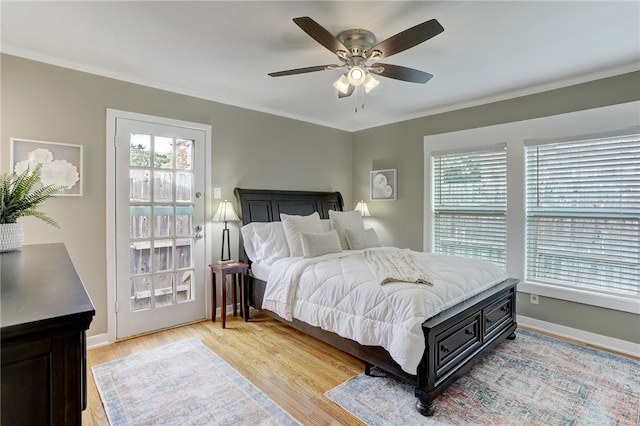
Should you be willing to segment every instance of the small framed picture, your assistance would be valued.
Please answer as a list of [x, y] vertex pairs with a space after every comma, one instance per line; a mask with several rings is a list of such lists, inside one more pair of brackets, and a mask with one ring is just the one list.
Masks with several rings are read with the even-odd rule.
[[371, 171], [370, 176], [370, 198], [372, 201], [397, 200], [397, 184], [396, 169], [388, 169], [384, 170], [379, 170]]
[[32, 170], [41, 165], [41, 181], [43, 185], [60, 185], [64, 187], [56, 196], [83, 196], [82, 179], [82, 167], [83, 147], [79, 145], [31, 140], [16, 138], [11, 138], [10, 156], [12, 172], [19, 174], [28, 169]]

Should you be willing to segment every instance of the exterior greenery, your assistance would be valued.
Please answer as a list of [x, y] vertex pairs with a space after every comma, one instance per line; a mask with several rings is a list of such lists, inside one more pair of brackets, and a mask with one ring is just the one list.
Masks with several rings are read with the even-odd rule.
[[41, 167], [39, 166], [32, 171], [27, 169], [19, 175], [8, 173], [3, 174], [0, 178], [0, 224], [16, 223], [18, 218], [26, 216], [33, 216], [59, 229], [61, 228], [56, 221], [37, 210], [42, 203], [63, 188], [57, 185], [51, 185], [39, 187], [41, 171]]

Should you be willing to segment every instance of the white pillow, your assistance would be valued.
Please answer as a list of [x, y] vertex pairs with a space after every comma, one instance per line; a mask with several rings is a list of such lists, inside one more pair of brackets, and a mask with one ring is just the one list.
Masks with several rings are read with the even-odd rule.
[[355, 250], [381, 246], [377, 234], [373, 228], [371, 228], [364, 230], [353, 230], [349, 229], [345, 230], [346, 236], [350, 249]]
[[241, 228], [245, 251], [247, 255], [252, 262], [258, 262], [263, 261], [266, 263], [271, 264], [280, 258], [289, 257], [290, 255], [288, 246], [282, 223], [280, 222], [253, 222], [246, 225]]
[[333, 230], [332, 231], [319, 233], [313, 233], [301, 232], [300, 235], [303, 252], [303, 256], [307, 258], [319, 256], [331, 253], [338, 253], [342, 251], [337, 231]]
[[331, 223], [333, 229], [337, 230], [342, 249], [346, 250], [350, 248], [346, 239], [345, 231], [346, 229], [359, 230], [364, 230], [364, 225], [361, 213], [356, 211], [351, 211], [345, 212], [329, 210], [329, 216]]
[[320, 233], [323, 231], [319, 214], [316, 212], [308, 216], [290, 215], [281, 213], [280, 216], [283, 226], [286, 239], [291, 257], [299, 257], [303, 256], [302, 244], [300, 236], [300, 232]]
[[331, 223], [329, 219], [321, 219], [320, 222], [321, 222], [322, 232], [328, 232], [332, 230]]

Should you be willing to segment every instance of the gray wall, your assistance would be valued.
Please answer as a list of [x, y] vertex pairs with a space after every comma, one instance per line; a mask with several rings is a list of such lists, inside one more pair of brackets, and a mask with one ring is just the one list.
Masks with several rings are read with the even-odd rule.
[[[356, 132], [353, 136], [353, 200], [368, 199], [369, 189], [369, 172], [376, 169], [389, 168], [398, 168], [398, 200], [394, 202], [369, 202], [369, 209], [377, 226], [383, 229], [382, 237], [384, 243], [423, 250], [423, 211], [425, 187], [423, 146], [424, 136], [518, 121], [640, 100], [640, 71], [622, 75], [541, 93], [425, 117]], [[533, 318], [633, 342], [640, 343], [640, 316], [586, 305], [540, 297], [540, 305], [531, 305], [527, 294], [518, 303], [518, 313]]]
[[[33, 218], [20, 219], [25, 228], [25, 244], [64, 242], [96, 307], [96, 314], [88, 335], [107, 333], [106, 230], [106, 109], [110, 108], [212, 125], [212, 184], [222, 188], [224, 198], [233, 199], [233, 187], [304, 190], [341, 191], [347, 203], [351, 204], [352, 135], [346, 132], [150, 88], [6, 55], [1, 56], [1, 131], [0, 172], [9, 171], [9, 141], [10, 137], [84, 145], [84, 197], [61, 197], [48, 200], [42, 209], [61, 224], [61, 232]], [[218, 240], [213, 240], [213, 253], [219, 253]]]

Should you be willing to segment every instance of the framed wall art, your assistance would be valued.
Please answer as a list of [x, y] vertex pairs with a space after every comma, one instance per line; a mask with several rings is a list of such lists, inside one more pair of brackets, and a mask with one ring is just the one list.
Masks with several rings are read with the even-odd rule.
[[81, 145], [40, 141], [16, 138], [11, 138], [10, 156], [12, 171], [19, 174], [28, 169], [32, 170], [41, 165], [41, 181], [43, 185], [60, 185], [64, 187], [56, 196], [83, 196], [82, 179], [82, 169], [83, 149]]
[[388, 169], [384, 170], [379, 170], [371, 171], [370, 176], [370, 199], [373, 201], [389, 201], [397, 199], [397, 182], [396, 169]]

